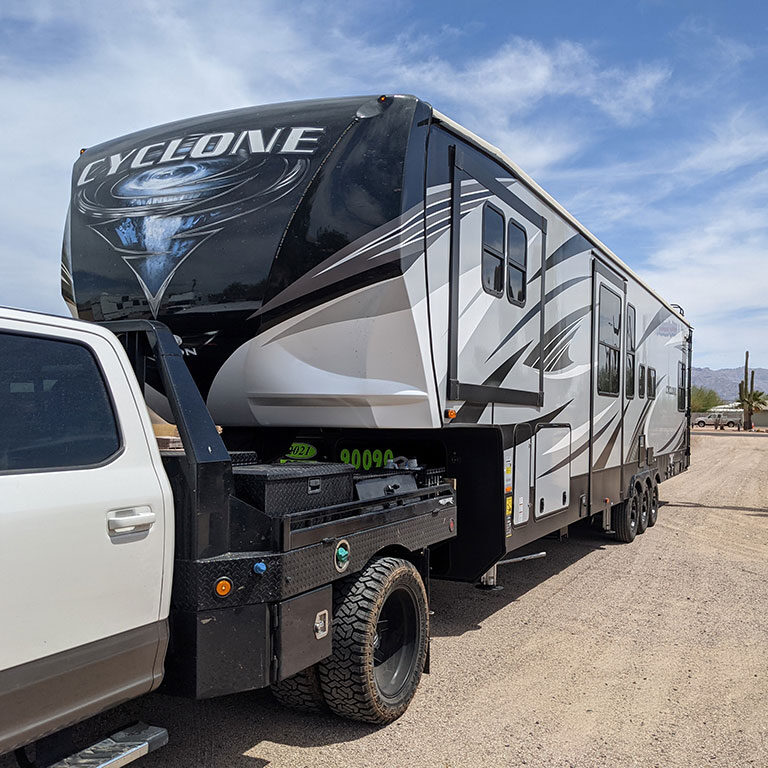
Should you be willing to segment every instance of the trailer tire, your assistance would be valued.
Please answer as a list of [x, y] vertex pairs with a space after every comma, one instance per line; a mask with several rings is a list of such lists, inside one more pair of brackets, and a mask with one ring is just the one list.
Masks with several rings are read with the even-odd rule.
[[646, 530], [648, 526], [649, 516], [649, 498], [642, 486], [638, 486], [636, 489], [636, 495], [638, 499], [638, 509], [637, 534], [643, 534]]
[[319, 677], [326, 704], [339, 716], [375, 724], [385, 724], [393, 721], [404, 713], [416, 692], [426, 660], [429, 622], [426, 590], [418, 571], [412, 563], [399, 558], [386, 557], [370, 562], [362, 572], [350, 576], [334, 585], [333, 654], [319, 663]]
[[282, 705], [288, 708], [307, 713], [318, 713], [327, 712], [328, 708], [321, 689], [317, 665], [314, 665], [290, 677], [276, 683], [271, 684], [270, 688], [275, 699]]
[[649, 511], [648, 516], [648, 527], [654, 527], [658, 519], [659, 501], [658, 486], [656, 483], [652, 483], [647, 489], [646, 493], [648, 498]]
[[635, 488], [633, 487], [628, 497], [622, 504], [617, 506], [617, 510], [612, 515], [613, 526], [616, 540], [626, 543], [631, 543], [635, 538], [638, 528], [639, 506], [638, 499], [638, 495]]

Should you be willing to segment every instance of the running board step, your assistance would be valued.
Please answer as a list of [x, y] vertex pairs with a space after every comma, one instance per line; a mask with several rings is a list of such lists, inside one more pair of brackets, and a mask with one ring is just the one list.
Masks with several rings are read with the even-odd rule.
[[120, 768], [167, 744], [168, 740], [168, 731], [163, 728], [139, 723], [126, 728], [79, 752], [53, 764], [48, 768]]

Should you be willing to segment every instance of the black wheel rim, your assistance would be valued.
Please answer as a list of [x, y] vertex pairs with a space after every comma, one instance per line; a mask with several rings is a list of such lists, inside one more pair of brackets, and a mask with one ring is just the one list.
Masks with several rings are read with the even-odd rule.
[[644, 494], [642, 494], [640, 505], [640, 521], [642, 524], [646, 524], [648, 519], [649, 513], [649, 505], [647, 496]]
[[384, 602], [378, 617], [373, 643], [374, 657], [374, 676], [377, 687], [384, 697], [392, 699], [396, 698], [406, 685], [413, 671], [417, 656], [418, 646], [418, 612], [415, 599], [409, 589], [400, 588], [393, 591]]

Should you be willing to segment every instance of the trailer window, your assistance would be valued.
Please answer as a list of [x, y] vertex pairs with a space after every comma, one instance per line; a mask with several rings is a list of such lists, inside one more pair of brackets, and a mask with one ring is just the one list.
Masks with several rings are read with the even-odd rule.
[[507, 298], [511, 303], [521, 306], [525, 305], [526, 297], [527, 251], [527, 236], [525, 230], [511, 220], [508, 225], [507, 238]]
[[0, 333], [0, 471], [12, 471], [77, 468], [103, 463], [120, 449], [120, 437], [111, 401], [98, 365], [91, 351], [81, 344], [55, 339], [5, 333]]
[[605, 286], [601, 286], [599, 297], [598, 367], [597, 384], [599, 395], [618, 396], [619, 392], [620, 371], [619, 362], [620, 357], [621, 327], [621, 298]]
[[505, 223], [503, 214], [490, 204], [486, 203], [483, 210], [483, 236], [481, 269], [483, 290], [496, 297], [502, 296], [504, 291], [504, 227]]
[[656, 372], [655, 368], [648, 367], [647, 372], [647, 394], [649, 399], [652, 399], [656, 397]]
[[635, 338], [636, 316], [635, 308], [629, 304], [627, 307], [626, 330], [626, 361], [625, 384], [625, 394], [628, 399], [634, 398], [635, 388]]
[[645, 366], [641, 364], [638, 370], [638, 398], [645, 398]]
[[677, 407], [679, 411], [686, 411], [687, 391], [686, 380], [687, 368], [685, 364], [679, 361], [678, 366], [678, 381], [677, 388], [678, 402]]

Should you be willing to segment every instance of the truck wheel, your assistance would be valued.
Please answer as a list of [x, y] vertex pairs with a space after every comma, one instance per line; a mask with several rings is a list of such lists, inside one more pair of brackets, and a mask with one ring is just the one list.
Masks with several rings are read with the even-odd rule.
[[630, 495], [622, 504], [617, 506], [616, 512], [612, 515], [614, 532], [617, 540], [626, 543], [631, 543], [634, 539], [637, 533], [638, 526], [639, 510], [640, 505], [636, 489], [632, 488]]
[[290, 677], [271, 685], [272, 694], [281, 705], [301, 712], [316, 713], [327, 712], [328, 708], [325, 702], [320, 685], [317, 665], [314, 665]]
[[697, 426], [702, 427], [703, 427], [707, 424], [706, 423], [705, 421], [700, 419], [696, 422]]
[[636, 488], [636, 494], [638, 501], [637, 535], [644, 533], [648, 526], [649, 516], [649, 498], [642, 488]]
[[333, 627], [333, 654], [318, 664], [320, 681], [325, 700], [332, 711], [343, 717], [376, 724], [384, 724], [394, 721], [405, 712], [419, 684], [426, 659], [429, 623], [426, 591], [420, 575], [412, 563], [398, 558], [386, 557], [371, 562], [362, 572], [352, 575], [335, 585]]
[[731, 428], [735, 427], [735, 422], [733, 421], [728, 421], [726, 425], [727, 427]]
[[656, 523], [658, 518], [659, 502], [658, 486], [654, 483], [647, 488], [646, 493], [648, 500], [648, 507], [649, 511], [648, 516], [648, 527], [653, 527]]

